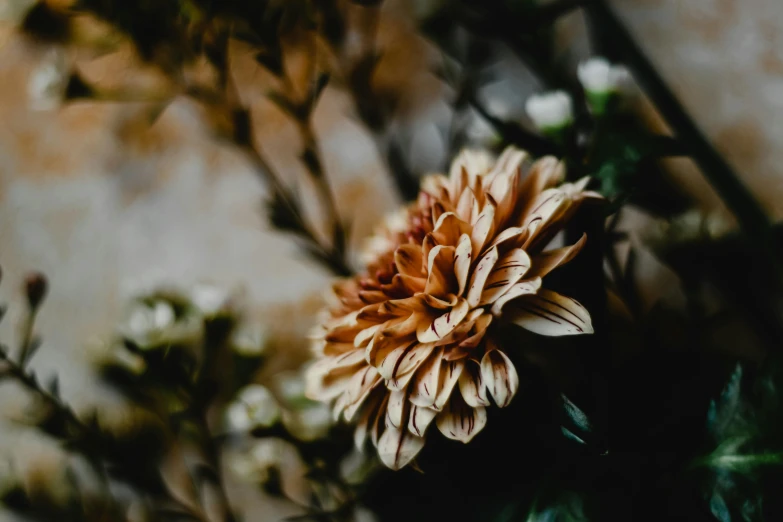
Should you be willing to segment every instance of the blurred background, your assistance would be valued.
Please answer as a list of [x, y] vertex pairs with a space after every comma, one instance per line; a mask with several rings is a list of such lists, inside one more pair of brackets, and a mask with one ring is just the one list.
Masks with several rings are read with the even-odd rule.
[[[51, 47], [21, 35], [17, 18], [32, 1], [0, 0], [0, 264], [4, 270], [0, 301], [10, 303], [8, 318], [0, 327], [0, 338], [17, 339], [22, 296], [19, 283], [31, 268], [46, 273], [51, 283], [47, 305], [40, 314], [37, 328], [44, 342], [34, 365], [40, 375], [60, 374], [62, 395], [78, 408], [97, 396], [111, 404], [111, 396], [98, 395], [89, 365], [91, 344], [113, 332], [127, 297], [165, 283], [185, 287], [206, 283], [240, 295], [247, 313], [262, 322], [279, 355], [265, 371], [270, 373], [296, 366], [307, 353], [305, 338], [331, 277], [321, 266], [304, 257], [294, 241], [269, 226], [261, 205], [267, 190], [241, 152], [211, 136], [204, 112], [183, 96], [161, 107], [152, 103], [81, 100], [51, 107], [34, 88], [36, 72], [62, 59], [78, 64], [81, 75], [94, 81], [153, 88], [160, 82], [152, 69], [136, 65], [129, 46], [110, 53], [54, 55]], [[611, 2], [697, 123], [736, 170], [773, 218], [783, 218], [783, 117], [783, 11], [778, 0], [616, 0]], [[412, 173], [443, 170], [450, 153], [443, 138], [452, 122], [451, 91], [433, 72], [443, 56], [419, 33], [417, 20], [426, 14], [430, 2], [386, 1], [379, 21], [378, 46], [384, 51], [379, 80], [389, 92], [404, 92], [393, 123], [396, 142], [405, 150]], [[313, 122], [327, 176], [344, 219], [350, 223], [352, 254], [385, 214], [401, 203], [374, 136], [358, 119], [350, 97], [340, 85], [328, 85], [317, 106]], [[301, 138], [294, 124], [264, 93], [277, 81], [253, 60], [248, 50], [236, 43], [232, 67], [242, 99], [252, 107], [259, 145], [284, 180], [299, 187], [313, 217], [320, 212], [300, 159]], [[541, 87], [504, 49], [497, 49], [496, 80], [479, 93], [493, 113], [529, 126], [523, 102]], [[726, 215], [717, 197], [688, 159], [666, 160], [674, 183], [703, 211]], [[556, 42], [573, 64], [591, 55], [583, 15], [578, 11], [557, 22]], [[648, 254], [642, 252], [638, 274], [650, 302], [666, 292], [671, 275]], [[0, 419], [0, 446], [42, 459], [48, 446]], [[467, 124], [469, 142], [479, 145], [492, 139], [492, 129], [475, 114]], [[649, 219], [642, 211], [624, 214], [624, 227], [643, 231]], [[653, 128], [666, 129], [657, 114], [640, 98], [638, 108]], [[13, 413], [14, 401], [2, 401]]]

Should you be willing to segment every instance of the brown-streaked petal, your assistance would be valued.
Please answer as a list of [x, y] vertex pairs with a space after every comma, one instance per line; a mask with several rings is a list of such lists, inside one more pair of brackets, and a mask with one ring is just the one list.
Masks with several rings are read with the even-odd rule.
[[368, 366], [368, 367], [356, 373], [348, 384], [341, 398], [344, 399], [344, 416], [346, 421], [350, 422], [356, 412], [369, 395], [372, 390], [381, 380], [380, 376], [375, 368]]
[[379, 324], [368, 328], [363, 329], [355, 336], [353, 344], [355, 348], [366, 348], [370, 341], [374, 336], [379, 329], [383, 328], [384, 324]]
[[439, 245], [456, 246], [461, 235], [470, 231], [470, 226], [453, 213], [447, 212], [440, 216], [432, 233], [433, 236]]
[[422, 245], [422, 249], [423, 263], [422, 270], [428, 271], [429, 262], [430, 256], [431, 251], [438, 245], [430, 232], [424, 238]]
[[472, 246], [472, 253], [473, 259], [481, 253], [489, 238], [494, 234], [495, 224], [495, 203], [489, 198], [485, 203], [481, 212], [472, 224], [471, 238]]
[[401, 337], [409, 335], [415, 332], [420, 321], [425, 320], [427, 316], [423, 314], [413, 313], [409, 317], [405, 318], [402, 317], [386, 322], [381, 332], [375, 337]]
[[441, 382], [439, 386], [439, 391], [433, 409], [440, 411], [447, 402], [464, 369], [465, 364], [464, 361], [454, 361], [443, 365], [441, 375]]
[[422, 277], [425, 275], [422, 270], [423, 266], [423, 255], [421, 246], [412, 244], [407, 244], [399, 246], [394, 254], [394, 258], [395, 264], [400, 274], [417, 277]]
[[475, 333], [461, 341], [458, 346], [461, 348], [475, 348], [482, 340], [494, 316], [485, 313], [477, 318], [474, 324], [474, 329]]
[[435, 318], [431, 321], [422, 320], [419, 324], [417, 330], [417, 338], [420, 342], [425, 343], [435, 342], [452, 332], [462, 321], [466, 316], [471, 308], [465, 299], [460, 298], [456, 306], [445, 313]]
[[408, 425], [408, 430], [416, 436], [423, 437], [429, 425], [435, 418], [438, 412], [430, 408], [413, 405], [411, 408]]
[[502, 408], [508, 405], [518, 390], [519, 384], [519, 380], [517, 372], [513, 364], [507, 356], [501, 351], [490, 347], [484, 355], [481, 362], [481, 372], [484, 382], [497, 405]]
[[446, 298], [448, 295], [453, 294], [457, 287], [453, 268], [455, 251], [455, 247], [449, 246], [438, 245], [429, 252], [428, 267], [428, 276], [425, 288], [425, 293], [440, 298]]
[[531, 265], [531, 260], [527, 253], [522, 249], [518, 248], [510, 251], [496, 262], [486, 282], [478, 305], [481, 306], [492, 303], [504, 294], [526, 274]]
[[476, 307], [481, 299], [481, 295], [484, 289], [485, 284], [491, 273], [493, 268], [499, 257], [497, 247], [493, 247], [484, 254], [478, 262], [471, 277], [468, 289], [467, 300], [471, 308]]
[[389, 468], [393, 470], [398, 470], [408, 464], [421, 450], [424, 446], [424, 438], [416, 436], [408, 431], [408, 429], [399, 429], [387, 427], [378, 442], [378, 451], [381, 461]]
[[390, 353], [381, 363], [377, 368], [382, 377], [390, 381], [416, 370], [419, 366], [430, 354], [435, 346], [431, 343], [419, 343], [415, 342], [407, 347], [398, 348]]
[[444, 297], [445, 298], [440, 298], [426, 294], [423, 297], [423, 298], [427, 305], [436, 310], [445, 310], [456, 306], [459, 299], [455, 294], [451, 294]]
[[459, 393], [454, 393], [450, 399], [445, 409], [439, 413], [436, 419], [436, 424], [441, 433], [448, 438], [466, 443], [473, 439], [486, 425], [487, 416], [485, 407], [473, 408], [466, 404]]
[[434, 404], [439, 390], [438, 387], [441, 377], [444, 349], [441, 347], [435, 349], [425, 362], [419, 367], [416, 373], [416, 377], [411, 386], [410, 399], [410, 403], [420, 406], [428, 407]]
[[407, 390], [399, 390], [390, 392], [386, 413], [386, 420], [387, 426], [394, 428], [399, 428], [401, 427], [408, 409], [408, 403], [407, 398], [408, 394]]
[[520, 247], [524, 242], [527, 236], [527, 229], [522, 227], [509, 227], [498, 234], [490, 245], [490, 247], [498, 247], [500, 249], [506, 250], [505, 245], [507, 243], [513, 247]]
[[512, 322], [528, 330], [542, 335], [553, 336], [575, 335], [593, 333], [593, 329], [589, 312], [579, 303], [573, 299], [545, 289], [540, 289], [537, 294], [524, 296], [514, 302], [514, 307], [506, 312]]
[[528, 278], [539, 277], [543, 277], [556, 268], [571, 261], [579, 252], [583, 247], [588, 236], [584, 233], [577, 243], [569, 246], [543, 252], [536, 255], [532, 258], [532, 267], [526, 275]]
[[537, 278], [520, 281], [513, 285], [508, 291], [495, 301], [491, 309], [491, 313], [496, 316], [501, 315], [503, 307], [510, 301], [524, 295], [534, 294], [538, 292], [541, 287], [542, 281], [541, 277], [535, 277]]
[[439, 340], [435, 342], [435, 346], [445, 346], [450, 344], [459, 343], [464, 340], [466, 336], [470, 333], [477, 320], [485, 311], [481, 308], [477, 308], [470, 311], [462, 322], [449, 334], [444, 336]]
[[375, 388], [374, 392], [366, 402], [358, 421], [354, 435], [354, 444], [357, 449], [362, 450], [369, 431], [371, 438], [373, 445], [377, 446], [379, 436], [379, 432], [385, 418], [385, 412], [389, 394], [381, 388]]
[[377, 368], [385, 358], [395, 350], [416, 344], [416, 341], [413, 335], [403, 337], [391, 336], [383, 336], [381, 332], [377, 332], [365, 350], [365, 357], [367, 362]]
[[468, 359], [466, 365], [459, 379], [459, 388], [463, 398], [467, 405], [474, 408], [479, 407], [489, 406], [490, 403], [487, 397], [486, 388], [481, 369], [477, 361]]
[[366, 364], [362, 355], [363, 350], [354, 350], [338, 357], [331, 357], [319, 360], [308, 369], [306, 395], [313, 400], [327, 401], [334, 398], [343, 393], [355, 372], [362, 364]]
[[466, 234], [461, 234], [455, 253], [454, 262], [454, 270], [458, 285], [457, 295], [462, 296], [466, 286], [472, 260], [472, 245], [470, 237]]

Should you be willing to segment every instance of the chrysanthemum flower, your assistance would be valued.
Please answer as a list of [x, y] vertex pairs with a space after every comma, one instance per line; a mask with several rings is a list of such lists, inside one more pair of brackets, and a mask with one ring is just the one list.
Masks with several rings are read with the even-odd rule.
[[394, 229], [380, 232], [383, 241], [371, 241], [373, 250], [364, 274], [334, 285], [334, 298], [317, 333], [315, 344], [318, 359], [308, 371], [308, 397], [334, 403], [334, 415], [356, 423], [355, 443], [361, 448], [369, 436], [385, 465], [396, 470], [408, 464], [424, 446], [426, 430], [433, 422], [444, 436], [467, 443], [485, 427], [490, 397], [498, 407], [508, 406], [518, 389], [518, 375], [507, 353], [511, 349], [495, 338], [493, 326], [500, 321], [512, 322], [535, 333], [552, 336], [592, 333], [589, 312], [575, 300], [543, 288], [542, 281], [549, 272], [572, 259], [585, 243], [585, 236], [574, 245], [543, 251], [570, 218], [584, 199], [601, 197], [585, 190], [587, 179], [554, 187], [563, 180], [564, 165], [551, 156], [538, 160], [522, 176], [527, 154], [510, 147], [495, 161], [483, 154], [464, 151], [453, 163], [449, 176], [437, 175], [426, 178], [418, 200], [406, 210], [404, 228], [396, 218]]

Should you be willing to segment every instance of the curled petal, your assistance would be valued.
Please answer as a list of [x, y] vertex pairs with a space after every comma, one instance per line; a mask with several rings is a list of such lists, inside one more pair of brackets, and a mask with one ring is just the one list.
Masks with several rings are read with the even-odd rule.
[[462, 220], [454, 213], [448, 212], [440, 216], [434, 229], [432, 234], [436, 241], [441, 245], [456, 245], [459, 239], [462, 234], [468, 232], [470, 228], [468, 224]]
[[509, 311], [511, 321], [528, 330], [542, 335], [553, 336], [575, 335], [593, 333], [593, 329], [589, 312], [579, 303], [573, 299], [545, 289], [540, 289], [537, 294], [525, 296], [515, 301], [513, 311]]
[[436, 419], [436, 424], [440, 432], [448, 438], [466, 443], [473, 439], [486, 425], [487, 418], [486, 409], [482, 407], [475, 408], [471, 407], [465, 403], [460, 394], [454, 394], [443, 411], [439, 413]]
[[410, 400], [412, 404], [425, 407], [432, 406], [435, 402], [439, 389], [439, 385], [441, 377], [443, 361], [443, 347], [434, 350], [431, 355], [418, 369], [416, 377], [412, 385]]
[[420, 321], [417, 331], [417, 339], [421, 342], [425, 343], [437, 341], [452, 332], [462, 321], [467, 315], [470, 309], [468, 302], [464, 299], [460, 298], [456, 306], [448, 311], [429, 322], [425, 321]]
[[499, 257], [497, 247], [493, 247], [486, 252], [479, 261], [475, 269], [471, 278], [467, 296], [467, 300], [470, 307], [474, 307], [478, 305], [486, 283]]
[[414, 405], [412, 406], [408, 424], [408, 430], [416, 436], [423, 437], [429, 425], [436, 416], [438, 412], [433, 409]]
[[400, 274], [417, 277], [423, 277], [422, 269], [423, 267], [423, 254], [420, 246], [411, 244], [406, 244], [397, 248], [394, 255], [395, 264]]
[[462, 295], [466, 286], [468, 275], [472, 261], [472, 246], [470, 238], [466, 233], [461, 235], [455, 252], [454, 263], [454, 270], [457, 280], [458, 286], [457, 295]]
[[472, 246], [472, 252], [474, 259], [481, 252], [487, 243], [487, 239], [491, 237], [494, 232], [495, 226], [495, 204], [489, 199], [480, 213], [472, 224], [471, 238]]
[[505, 304], [515, 299], [524, 295], [528, 295], [537, 293], [541, 287], [542, 281], [540, 277], [533, 279], [520, 281], [512, 286], [508, 291], [495, 301], [491, 309], [491, 313], [496, 316], [500, 315]]
[[433, 408], [439, 411], [442, 409], [447, 402], [464, 369], [465, 365], [464, 361], [455, 361], [444, 364], [438, 395]]
[[486, 282], [478, 304], [481, 306], [492, 303], [505, 293], [525, 275], [531, 265], [531, 259], [523, 249], [514, 249], [498, 260], [494, 266]]
[[378, 451], [382, 462], [389, 468], [393, 470], [398, 470], [406, 465], [420, 452], [424, 445], [424, 438], [416, 436], [406, 429], [402, 429], [387, 427], [378, 442]]
[[474, 408], [479, 407], [489, 406], [490, 403], [487, 397], [486, 388], [481, 369], [476, 361], [468, 360], [459, 380], [459, 386], [461, 394], [467, 405]]
[[404, 390], [390, 392], [387, 408], [387, 417], [386, 415], [387, 426], [391, 426], [393, 428], [400, 428], [407, 412], [407, 407], [408, 403], [407, 399], [408, 393]]
[[519, 386], [519, 380], [517, 372], [513, 364], [510, 360], [502, 351], [495, 349], [489, 349], [482, 358], [481, 365], [481, 373], [488, 390], [499, 407], [504, 407], [508, 405], [516, 393]]
[[378, 371], [384, 379], [393, 380], [415, 370], [432, 352], [434, 345], [430, 343], [419, 343], [415, 341], [407, 346], [397, 348], [389, 353], [387, 357], [383, 359], [378, 367]]
[[454, 263], [455, 247], [439, 245], [433, 248], [429, 253], [428, 264], [428, 276], [425, 289], [426, 294], [441, 298], [445, 298], [449, 295], [454, 293], [457, 288], [453, 267]]

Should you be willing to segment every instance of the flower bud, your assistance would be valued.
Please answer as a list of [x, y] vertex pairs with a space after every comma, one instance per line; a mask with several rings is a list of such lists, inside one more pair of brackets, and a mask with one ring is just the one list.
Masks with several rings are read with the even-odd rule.
[[37, 272], [28, 275], [25, 280], [25, 292], [28, 302], [29, 307], [32, 309], [37, 309], [43, 301], [48, 291], [48, 282], [46, 278], [42, 273]]
[[30, 105], [34, 110], [45, 111], [57, 108], [65, 98], [65, 93], [69, 79], [69, 66], [63, 52], [57, 49], [52, 49], [42, 61], [31, 73], [28, 83], [28, 97]]
[[570, 95], [564, 91], [558, 90], [535, 95], [532, 95], [527, 101], [525, 105], [526, 112], [538, 129], [547, 134], [557, 134], [561, 132], [571, 124], [573, 120], [573, 104]]
[[153, 348], [162, 344], [166, 339], [170, 339], [170, 335], [176, 322], [175, 312], [170, 303], [161, 300], [150, 304], [142, 302], [138, 302], [131, 308], [125, 321], [119, 329], [121, 335], [142, 349]]
[[231, 292], [217, 286], [203, 284], [199, 284], [192, 288], [190, 292], [190, 298], [192, 303], [200, 312], [204, 316], [208, 318], [213, 318], [218, 316], [233, 315], [234, 311], [234, 302]]
[[234, 331], [231, 338], [230, 345], [234, 352], [243, 357], [250, 358], [260, 357], [266, 351], [267, 343], [267, 337], [265, 329], [260, 325], [243, 326]]
[[578, 64], [577, 75], [585, 91], [588, 104], [593, 114], [600, 115], [605, 113], [608, 105], [614, 95], [618, 93], [629, 80], [630, 74], [624, 66], [610, 64], [604, 57], [595, 57]]
[[326, 436], [332, 425], [332, 419], [331, 410], [327, 405], [320, 403], [315, 403], [308, 407], [296, 410], [288, 410], [284, 411], [282, 416], [283, 424], [288, 432], [298, 439], [304, 442], [309, 442]]

